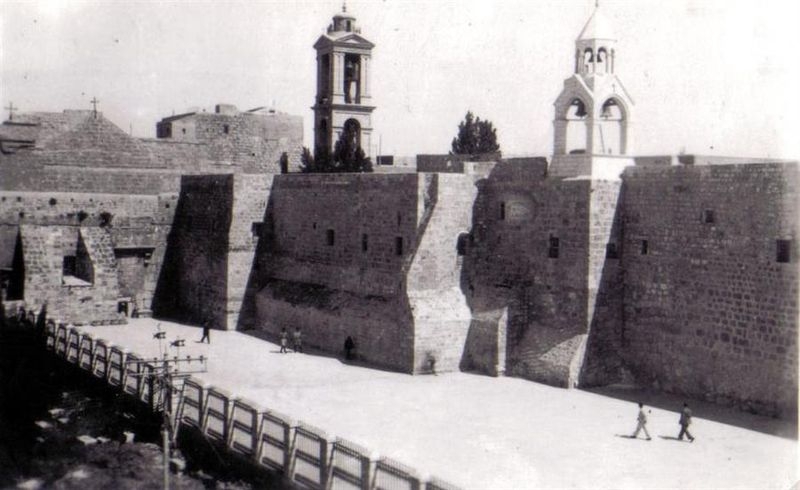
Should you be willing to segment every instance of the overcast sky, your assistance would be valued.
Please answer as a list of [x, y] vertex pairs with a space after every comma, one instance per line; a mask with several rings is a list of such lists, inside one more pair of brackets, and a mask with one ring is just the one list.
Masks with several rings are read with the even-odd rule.
[[[100, 100], [99, 110], [126, 131], [132, 126], [134, 135], [152, 137], [157, 119], [192, 108], [212, 108], [216, 102], [232, 103], [243, 109], [267, 105], [304, 118], [305, 144], [310, 147], [315, 83], [315, 54], [312, 46], [341, 6], [341, 1], [221, 2], [15, 2], [0, 0], [2, 28], [0, 99], [4, 108], [11, 101], [23, 112], [89, 108], [92, 96]], [[595, 6], [593, 0], [451, 0], [443, 1], [372, 0], [347, 2], [349, 11], [357, 17], [363, 35], [376, 44], [373, 56], [374, 143], [386, 154], [445, 153], [467, 108], [495, 124], [504, 154], [551, 154], [553, 103], [573, 68], [574, 41]], [[788, 89], [798, 84], [800, 2], [775, 0], [602, 0], [601, 7], [618, 34], [616, 70], [635, 102], [633, 134], [636, 154], [691, 152], [698, 153], [796, 158], [800, 155], [797, 96]]]

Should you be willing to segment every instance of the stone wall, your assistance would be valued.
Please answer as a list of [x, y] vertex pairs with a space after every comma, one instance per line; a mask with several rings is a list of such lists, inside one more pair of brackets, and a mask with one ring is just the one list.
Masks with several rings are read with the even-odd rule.
[[[625, 175], [623, 252], [625, 321], [623, 334], [626, 365], [637, 379], [663, 390], [740, 406], [750, 411], [796, 417], [797, 390], [798, 250], [797, 245], [798, 175], [797, 164], [766, 164], [652, 169], [630, 169]], [[789, 262], [777, 261], [777, 240], [789, 240]]]
[[436, 357], [436, 369], [447, 370], [457, 369], [469, 323], [469, 314], [459, 287], [460, 269], [455, 239], [469, 228], [474, 191], [473, 181], [470, 177], [417, 174], [372, 175], [366, 174], [280, 176], [275, 179], [267, 211], [271, 221], [269, 246], [260, 247], [258, 260], [260, 288], [256, 300], [259, 327], [275, 337], [283, 327], [302, 326], [307, 343], [330, 352], [340, 353], [346, 336], [354, 337], [359, 358], [374, 364], [408, 372], [424, 372], [428, 356]]
[[231, 224], [231, 211], [233, 204], [233, 175], [186, 176], [182, 177], [181, 192], [176, 206], [174, 220], [167, 239], [166, 249], [153, 301], [153, 314], [191, 324], [199, 324], [206, 320], [211, 321], [213, 328], [227, 328], [228, 270], [227, 266], [228, 236]]
[[[21, 225], [20, 236], [22, 241], [25, 272], [25, 306], [38, 312], [46, 302], [48, 315], [64, 322], [102, 324], [124, 322], [124, 318], [117, 311], [117, 300], [119, 292], [116, 268], [109, 230], [97, 227], [80, 227]], [[63, 259], [65, 255], [85, 255], [82, 276], [91, 280], [70, 282], [63, 274]]]

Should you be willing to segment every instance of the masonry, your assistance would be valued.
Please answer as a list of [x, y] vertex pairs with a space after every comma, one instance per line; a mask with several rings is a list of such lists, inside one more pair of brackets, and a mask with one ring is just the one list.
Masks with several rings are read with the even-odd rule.
[[625, 313], [622, 336], [626, 364], [637, 379], [661, 389], [728, 404], [733, 403], [753, 412], [787, 416], [796, 414], [797, 384], [798, 257], [797, 253], [798, 165], [774, 163], [738, 165], [688, 166], [628, 170], [625, 175], [623, 263], [625, 282], [624, 297]]
[[468, 230], [474, 193], [473, 179], [467, 176], [434, 174], [356, 175], [311, 175], [276, 176], [267, 211], [271, 218], [269, 245], [258, 254], [257, 325], [275, 337], [282, 327], [303, 326], [308, 344], [333, 352], [340, 352], [345, 338], [349, 335], [355, 340], [359, 357], [373, 364], [409, 372], [429, 371], [431, 358], [443, 370], [457, 369], [469, 324], [469, 312], [459, 288], [460, 266], [456, 241], [458, 236]]
[[[1, 299], [38, 311], [47, 302], [51, 313], [78, 321], [94, 323], [118, 322], [134, 312], [149, 315], [159, 279], [181, 187], [181, 176], [189, 174], [219, 174], [228, 175], [258, 172], [258, 177], [238, 180], [246, 188], [252, 182], [263, 181], [268, 172], [292, 171], [298, 169], [301, 150], [301, 118], [267, 110], [238, 111], [234, 106], [219, 105], [214, 113], [187, 114], [158, 124], [192, 124], [198, 132], [176, 139], [160, 133], [160, 139], [132, 138], [102, 116], [101, 112], [68, 110], [58, 113], [21, 114], [0, 126], [0, 240], [5, 248], [0, 256], [3, 283], [8, 289], [14, 277], [14, 293]], [[101, 228], [108, 238], [114, 260], [104, 266], [116, 272], [118, 281], [106, 283], [109, 308], [120, 309], [113, 316], [104, 310], [89, 314], [85, 293], [82, 304], [67, 300], [77, 286], [66, 286], [78, 237], [88, 240], [93, 228]], [[27, 261], [38, 254], [45, 254], [52, 263], [49, 274], [35, 279], [27, 276], [39, 270]], [[69, 239], [68, 247], [48, 250], [66, 239], [45, 239], [46, 230], [45, 226]], [[49, 287], [28, 285], [27, 290], [22, 286], [27, 282], [49, 281]], [[231, 296], [242, 298], [244, 291], [232, 291]], [[250, 199], [244, 191], [237, 194], [241, 199]], [[57, 274], [63, 258], [66, 269]]]

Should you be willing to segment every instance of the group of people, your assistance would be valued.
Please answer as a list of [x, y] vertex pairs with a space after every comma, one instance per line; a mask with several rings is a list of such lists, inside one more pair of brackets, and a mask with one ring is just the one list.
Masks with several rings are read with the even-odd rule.
[[[295, 331], [292, 334], [292, 348], [294, 352], [303, 352], [302, 341], [302, 333], [300, 327], [296, 327]], [[280, 333], [280, 353], [288, 353], [287, 346], [288, 346], [289, 334], [285, 326]]]
[[[679, 422], [681, 429], [677, 437], [678, 440], [683, 440], [684, 434], [691, 443], [696, 439], [691, 434], [688, 429], [691, 423], [692, 417], [692, 412], [687, 403], [683, 403], [683, 408], [680, 415]], [[639, 408], [637, 419], [637, 425], [635, 431], [630, 437], [633, 438], [638, 438], [639, 433], [643, 431], [647, 441], [652, 440], [646, 427], [647, 421], [643, 403], [639, 402], [638, 404]]]

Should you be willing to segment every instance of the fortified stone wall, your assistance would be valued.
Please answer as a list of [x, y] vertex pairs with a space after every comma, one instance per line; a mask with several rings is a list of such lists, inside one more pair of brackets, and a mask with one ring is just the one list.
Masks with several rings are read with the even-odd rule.
[[260, 250], [258, 260], [260, 290], [255, 301], [258, 309], [258, 325], [275, 337], [284, 328], [304, 327], [306, 342], [329, 352], [340, 353], [346, 336], [354, 337], [359, 357], [374, 364], [409, 372], [426, 370], [428, 355], [436, 358], [436, 368], [443, 370], [457, 369], [469, 323], [469, 314], [459, 288], [460, 266], [456, 248], [456, 237], [467, 231], [471, 218], [471, 204], [475, 191], [470, 177], [421, 174], [372, 175], [368, 174], [298, 175], [276, 177], [267, 210], [269, 245]]
[[283, 327], [301, 326], [307, 343], [327, 351], [340, 353], [346, 336], [354, 337], [359, 357], [373, 364], [410, 372], [413, 361], [413, 330], [404, 291], [405, 275], [416, 247], [424, 206], [418, 199], [421, 176], [413, 174], [398, 175], [337, 174], [276, 176], [267, 212], [273, 219], [271, 244], [259, 256], [261, 289], [257, 296], [258, 326], [276, 337]]
[[[580, 356], [587, 332], [588, 299], [587, 290], [591, 180], [544, 179], [543, 172], [531, 175], [529, 179], [520, 179], [512, 167], [499, 165], [481, 185], [475, 208], [475, 218], [467, 278], [471, 305], [478, 330], [488, 317], [498, 321], [507, 317], [507, 373], [560, 386], [570, 386], [577, 378], [573, 362]], [[479, 365], [494, 364], [493, 359], [471, 361]]]
[[226, 328], [227, 323], [228, 273], [227, 262], [228, 240], [233, 202], [233, 175], [208, 175], [204, 176], [186, 176], [182, 178], [181, 193], [176, 206], [174, 221], [168, 236], [166, 249], [153, 303], [153, 311], [155, 315], [191, 324], [199, 324], [206, 320], [211, 321], [213, 328]]
[[659, 389], [723, 403], [734, 403], [748, 410], [792, 417], [796, 415], [797, 391], [798, 250], [797, 246], [798, 174], [797, 164], [765, 164], [651, 169], [631, 169], [625, 174], [623, 255], [625, 320], [623, 333], [626, 363], [636, 378]]
[[267, 205], [272, 188], [274, 175], [270, 174], [234, 175], [233, 189], [232, 218], [228, 237], [226, 329], [250, 329], [254, 327], [255, 320], [253, 306], [243, 309], [255, 263], [256, 250], [265, 226], [272, 226], [272, 222], [266, 223]]

